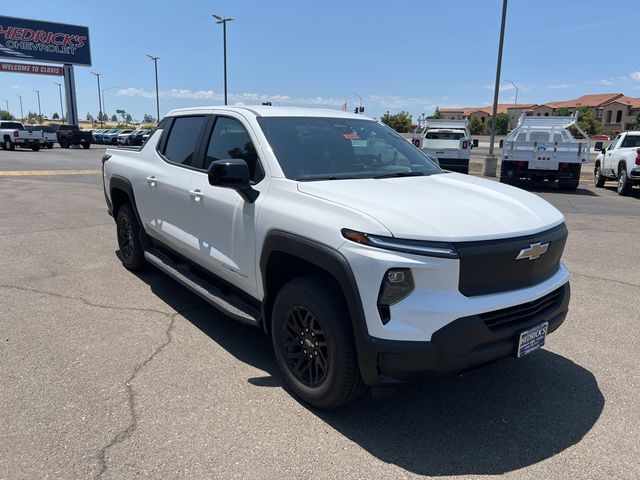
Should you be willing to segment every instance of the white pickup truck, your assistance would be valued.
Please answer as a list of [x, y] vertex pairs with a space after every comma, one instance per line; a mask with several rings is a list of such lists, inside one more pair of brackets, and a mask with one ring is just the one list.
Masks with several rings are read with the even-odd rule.
[[[585, 132], [581, 130], [577, 122], [579, 116], [559, 117], [551, 116], [547, 117], [529, 116], [522, 114], [517, 127], [508, 134], [503, 143], [500, 182], [509, 184], [516, 185], [523, 179], [536, 181], [541, 180], [558, 181], [559, 189], [575, 191], [579, 185], [581, 165], [589, 159], [590, 140]], [[585, 140], [581, 141], [573, 137], [568, 128], [574, 126]]]
[[559, 327], [567, 314], [570, 295], [569, 273], [561, 261], [567, 233], [563, 216], [546, 201], [526, 191], [484, 179], [442, 171], [432, 160], [387, 126], [360, 115], [337, 111], [261, 106], [186, 108], [170, 112], [140, 149], [109, 148], [103, 158], [103, 180], [108, 211], [115, 219], [120, 258], [125, 268], [135, 271], [150, 263], [233, 319], [262, 329], [271, 337], [277, 362], [288, 385], [303, 400], [319, 408], [335, 408], [358, 397], [366, 385], [379, 386], [449, 375], [511, 355], [521, 357], [544, 345], [545, 336]]
[[413, 144], [427, 154], [437, 159], [440, 166], [444, 169], [467, 174], [469, 170], [469, 162], [472, 143], [467, 119], [454, 120], [436, 119], [421, 120], [412, 136]]
[[601, 153], [596, 158], [594, 169], [594, 182], [596, 187], [603, 187], [607, 180], [617, 180], [617, 193], [624, 196], [630, 193], [631, 186], [640, 184], [640, 131], [631, 131], [619, 134], [606, 149], [602, 149]]
[[16, 147], [29, 148], [34, 151], [38, 151], [42, 145], [43, 139], [43, 134], [41, 131], [31, 130], [27, 130], [21, 122], [9, 121], [0, 121], [0, 139], [2, 140], [1, 147], [4, 150], [15, 150]]

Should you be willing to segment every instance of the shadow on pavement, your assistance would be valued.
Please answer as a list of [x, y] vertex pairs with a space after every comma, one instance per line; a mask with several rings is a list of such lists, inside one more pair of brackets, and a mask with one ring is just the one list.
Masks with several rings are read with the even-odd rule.
[[[453, 378], [423, 385], [404, 387], [396, 396], [373, 401], [368, 395], [339, 411], [321, 412], [309, 407], [310, 411], [336, 430], [381, 460], [421, 475], [501, 474], [531, 465], [553, 456], [579, 442], [594, 425], [602, 412], [605, 401], [594, 376], [584, 368], [561, 356], [546, 350], [542, 350], [520, 360], [510, 358]], [[214, 308], [203, 308], [185, 312], [184, 317], [239, 360], [267, 372], [267, 376], [249, 379], [250, 384], [262, 387], [278, 387], [283, 385], [268, 337], [258, 329], [242, 325], [219, 314]], [[152, 292], [176, 310], [205, 305], [199, 298], [156, 270], [150, 268], [138, 276], [151, 287]], [[574, 328], [570, 322], [561, 328]]]

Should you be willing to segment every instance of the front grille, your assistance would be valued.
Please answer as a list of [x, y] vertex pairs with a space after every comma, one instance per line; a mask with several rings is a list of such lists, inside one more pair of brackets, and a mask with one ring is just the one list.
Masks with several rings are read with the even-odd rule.
[[522, 304], [495, 311], [484, 313], [479, 315], [487, 327], [494, 332], [511, 329], [519, 325], [523, 325], [533, 320], [537, 317], [552, 311], [562, 303], [563, 297], [563, 287], [562, 287], [536, 300]]
[[[487, 241], [463, 242], [455, 244], [460, 260], [459, 291], [466, 296], [485, 295], [530, 287], [538, 284], [548, 279], [558, 271], [568, 232], [564, 223], [549, 230], [536, 234], [513, 238]], [[533, 260], [526, 259], [516, 260], [520, 251], [527, 248], [536, 243], [549, 244], [546, 253]]]

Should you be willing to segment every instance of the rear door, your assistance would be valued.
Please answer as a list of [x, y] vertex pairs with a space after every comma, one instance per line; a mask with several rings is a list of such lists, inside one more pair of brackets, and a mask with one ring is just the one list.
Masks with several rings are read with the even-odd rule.
[[156, 161], [146, 163], [147, 169], [136, 188], [136, 199], [141, 218], [150, 234], [174, 250], [190, 258], [194, 257], [193, 251], [199, 249], [198, 240], [190, 230], [195, 220], [194, 200], [189, 191], [192, 176], [201, 154], [202, 136], [210, 117], [206, 115], [179, 116], [172, 119], [156, 149], [152, 154], [156, 156]]

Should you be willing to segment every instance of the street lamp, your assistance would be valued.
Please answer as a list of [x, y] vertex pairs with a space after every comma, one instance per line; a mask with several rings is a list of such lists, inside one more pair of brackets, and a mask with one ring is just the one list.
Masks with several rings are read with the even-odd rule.
[[156, 101], [157, 113], [156, 120], [159, 124], [160, 119], [159, 116], [159, 94], [158, 81], [158, 77], [157, 60], [161, 57], [154, 56], [147, 54], [146, 56], [151, 60], [154, 62], [155, 76], [156, 97]]
[[102, 94], [102, 106], [104, 110], [103, 114], [106, 115], [107, 115], [106, 110], [107, 110], [106, 105], [106, 97], [105, 92], [106, 92], [110, 90], [121, 88], [117, 86], [111, 86], [113, 87], [108, 87], [101, 90]]
[[515, 94], [514, 109], [517, 113], [518, 97], [518, 87], [515, 83], [510, 80], [506, 80], [506, 78], [504, 81], [509, 83], [513, 85], [515, 89]]
[[37, 93], [38, 105], [39, 117], [42, 117], [41, 109], [40, 96], [40, 91], [38, 90], [34, 90], [35, 93]]
[[227, 59], [226, 36], [226, 24], [234, 19], [231, 17], [222, 17], [216, 14], [211, 15], [216, 19], [216, 24], [223, 24], [223, 46], [224, 68], [224, 103], [226, 106], [228, 102], [227, 89]]
[[17, 95], [18, 99], [19, 97], [20, 110], [21, 116], [21, 120], [24, 121], [23, 107], [22, 102], [22, 97], [21, 95]]
[[491, 125], [491, 132], [489, 153], [485, 160], [483, 168], [483, 175], [495, 177], [497, 168], [497, 160], [494, 154], [495, 131], [497, 122], [497, 113], [499, 89], [504, 38], [507, 9], [507, 0], [503, 0], [500, 36], [499, 43], [495, 85]]
[[103, 110], [101, 93], [100, 84], [100, 76], [103, 74], [93, 72], [89, 72], [96, 77], [97, 81], [98, 94], [99, 106], [99, 114], [98, 112], [99, 120], [102, 128], [104, 126], [102, 118], [104, 113]]
[[62, 83], [54, 82], [54, 84], [58, 86], [59, 92], [60, 103], [61, 111], [61, 119], [64, 119], [64, 113], [62, 95]]

